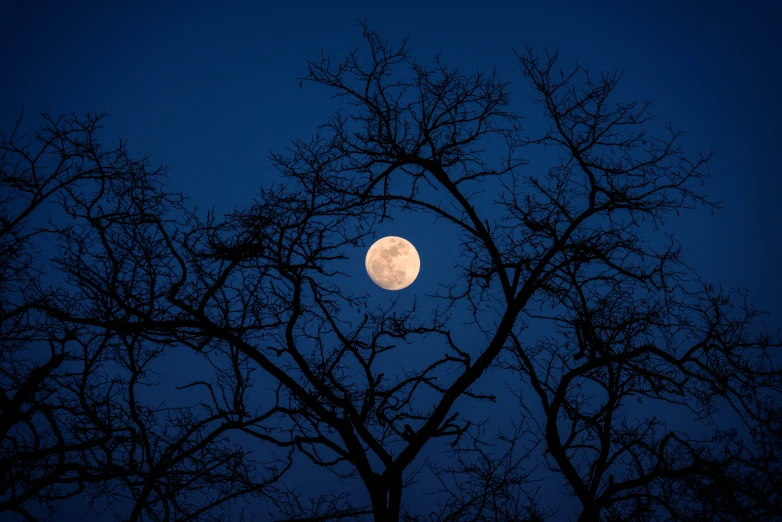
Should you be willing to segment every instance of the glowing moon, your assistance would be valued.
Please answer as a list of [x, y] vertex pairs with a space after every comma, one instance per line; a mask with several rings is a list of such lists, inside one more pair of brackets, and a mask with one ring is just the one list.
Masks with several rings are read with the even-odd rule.
[[389, 290], [402, 290], [414, 282], [420, 270], [420, 259], [418, 253], [413, 245], [402, 237], [388, 236], [378, 240], [368, 250], [365, 261], [366, 270], [372, 281], [382, 288]]

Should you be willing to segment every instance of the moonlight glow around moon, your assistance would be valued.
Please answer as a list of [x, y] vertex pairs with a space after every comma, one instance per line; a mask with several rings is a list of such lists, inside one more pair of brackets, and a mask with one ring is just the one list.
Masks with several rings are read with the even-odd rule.
[[408, 241], [400, 237], [390, 236], [379, 239], [371, 246], [366, 255], [365, 264], [368, 275], [379, 286], [388, 290], [400, 290], [407, 287], [415, 281], [420, 269], [420, 261], [418, 253], [413, 245]]

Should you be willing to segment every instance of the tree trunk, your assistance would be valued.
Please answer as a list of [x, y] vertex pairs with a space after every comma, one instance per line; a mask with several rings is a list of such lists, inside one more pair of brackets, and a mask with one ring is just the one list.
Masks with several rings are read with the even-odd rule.
[[580, 515], [577, 522], [594, 522], [599, 520], [599, 515], [600, 509], [595, 507], [593, 504], [589, 506], [585, 506]]
[[373, 518], [374, 522], [398, 522], [400, 518], [402, 487], [402, 479], [396, 480], [385, 476], [380, 478], [375, 486], [370, 489], [370, 496], [373, 508]]

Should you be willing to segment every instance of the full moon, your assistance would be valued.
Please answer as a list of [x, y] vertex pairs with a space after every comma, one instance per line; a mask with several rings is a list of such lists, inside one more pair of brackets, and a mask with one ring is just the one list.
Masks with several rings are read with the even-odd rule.
[[403, 237], [389, 236], [378, 240], [368, 250], [365, 261], [366, 270], [372, 281], [382, 288], [389, 290], [402, 290], [414, 282], [420, 270], [420, 261], [418, 253], [413, 245]]

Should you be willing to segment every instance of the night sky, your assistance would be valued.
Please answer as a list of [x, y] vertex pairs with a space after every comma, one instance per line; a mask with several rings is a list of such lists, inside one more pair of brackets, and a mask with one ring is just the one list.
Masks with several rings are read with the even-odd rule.
[[[170, 167], [170, 190], [185, 192], [192, 205], [222, 213], [250, 203], [257, 189], [280, 179], [269, 165], [268, 152], [283, 150], [294, 138], [310, 138], [338, 105], [324, 88], [298, 81], [306, 72], [306, 60], [317, 60], [322, 52], [338, 59], [362, 44], [359, 18], [383, 36], [396, 41], [409, 34], [411, 54], [426, 64], [440, 51], [445, 63], [466, 71], [496, 69], [502, 79], [513, 83], [515, 109], [534, 129], [542, 110], [529, 102], [531, 94], [512, 51], [527, 43], [539, 50], [559, 47], [563, 67], [581, 64], [593, 70], [625, 70], [618, 94], [624, 100], [649, 99], [654, 101], [650, 131], [660, 134], [667, 122], [686, 132], [682, 143], [688, 152], [715, 150], [706, 190], [725, 207], [713, 215], [707, 210], [689, 212], [667, 224], [685, 248], [687, 262], [707, 280], [750, 289], [755, 306], [769, 311], [768, 326], [782, 327], [782, 278], [779, 274], [782, 228], [780, 144], [782, 140], [782, 106], [777, 99], [782, 81], [782, 8], [778, 2], [754, 2], [752, 7], [723, 2], [613, 2], [392, 2], [380, 7], [373, 3], [291, 2], [216, 3], [126, 2], [48, 2], [6, 0], [0, 14], [0, 115], [6, 128], [23, 107], [34, 125], [36, 112], [107, 111], [105, 144], [111, 146], [116, 135], [128, 140], [133, 156], [151, 155], [152, 163]], [[402, 293], [405, 300], [432, 292], [452, 275], [459, 255], [456, 237], [411, 216], [399, 216], [380, 231], [410, 239], [422, 257], [420, 279]], [[372, 285], [362, 266], [367, 245], [352, 254], [345, 270], [355, 275], [344, 284], [381, 302], [393, 295]], [[538, 152], [529, 156], [529, 169], [544, 168], [547, 159]]]

